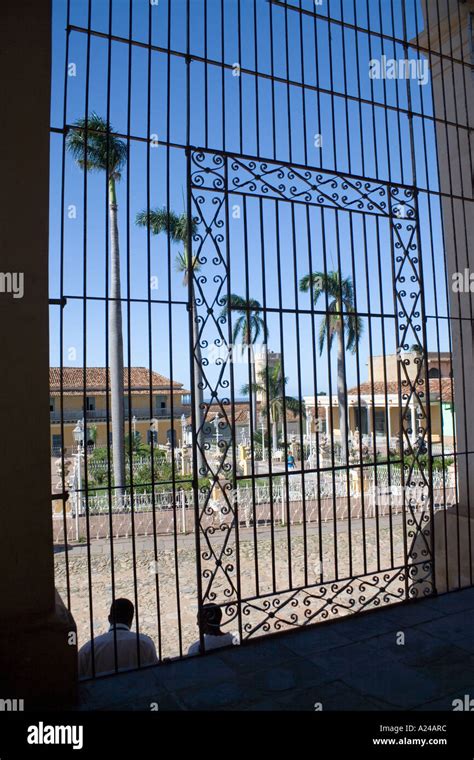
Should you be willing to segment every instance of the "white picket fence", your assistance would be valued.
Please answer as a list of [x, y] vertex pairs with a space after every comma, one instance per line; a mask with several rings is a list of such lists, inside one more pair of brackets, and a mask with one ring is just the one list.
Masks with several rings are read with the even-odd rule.
[[[303, 481], [301, 476], [290, 475], [287, 484], [285, 476], [279, 478], [279, 482], [272, 485], [238, 486], [235, 495], [235, 501], [244, 509], [272, 503], [295, 502], [303, 502]], [[323, 472], [318, 478], [313, 474], [304, 478], [304, 502], [318, 502], [325, 499], [356, 497], [360, 494], [360, 479], [357, 484], [353, 476], [348, 478], [346, 472]], [[156, 490], [154, 496], [148, 491], [134, 491], [133, 508], [136, 513], [158, 510], [173, 509], [176, 504], [185, 509], [192, 509], [194, 505], [193, 491], [176, 488], [175, 493], [171, 490], [163, 491]], [[129, 493], [120, 498], [110, 494], [82, 498], [81, 513], [98, 514], [128, 512], [132, 511], [132, 498]], [[376, 474], [374, 467], [364, 478], [364, 493], [369, 495], [375, 492], [382, 493], [391, 488], [394, 495], [401, 486], [401, 471], [391, 467], [390, 478], [387, 466], [378, 466]], [[433, 476], [433, 490], [438, 493], [455, 487], [454, 478], [452, 471], [434, 471]], [[421, 488], [422, 478], [415, 472], [412, 481], [412, 489]], [[209, 502], [209, 495], [199, 492], [199, 501], [201, 508]], [[72, 493], [72, 506], [75, 511], [75, 501]]]

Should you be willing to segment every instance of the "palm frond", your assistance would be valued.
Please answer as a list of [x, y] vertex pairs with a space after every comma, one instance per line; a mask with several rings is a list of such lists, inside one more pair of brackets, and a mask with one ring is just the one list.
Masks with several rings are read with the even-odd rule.
[[[338, 271], [331, 271], [327, 272], [315, 272], [305, 275], [300, 281], [300, 291], [305, 292], [312, 291], [315, 303], [324, 292], [327, 297], [332, 299], [327, 306], [327, 313], [320, 324], [318, 336], [319, 353], [322, 354], [326, 341], [328, 350], [331, 351], [335, 332], [343, 328], [347, 335], [347, 350], [354, 352], [363, 332], [363, 320], [355, 314], [354, 286], [350, 277], [341, 278]], [[334, 312], [346, 312], [345, 318], [340, 314], [334, 314]]]
[[294, 397], [289, 396], [285, 396], [285, 405], [287, 410], [291, 411], [296, 414], [301, 415], [302, 419], [306, 417], [306, 413], [303, 402], [298, 399]]
[[319, 329], [318, 340], [319, 354], [322, 355], [324, 347], [328, 332], [328, 327], [327, 318], [324, 318], [321, 322]]
[[[175, 267], [176, 271], [182, 273], [187, 274], [189, 270], [189, 260], [187, 252], [184, 251], [177, 254], [175, 258]], [[201, 265], [198, 256], [194, 256], [192, 260], [192, 267], [193, 271], [198, 271]]]
[[340, 298], [339, 276], [337, 272], [330, 271], [326, 273], [321, 271], [317, 271], [306, 275], [300, 280], [300, 292], [307, 292], [312, 290], [314, 302], [316, 304], [320, 296], [324, 293], [333, 298]]
[[350, 352], [354, 353], [362, 335], [364, 327], [362, 318], [354, 314], [350, 314], [345, 320], [347, 335], [347, 342], [346, 347]]
[[221, 317], [228, 317], [229, 313], [233, 311], [238, 313], [240, 316], [238, 321], [239, 329], [234, 328], [233, 335], [233, 340], [235, 344], [240, 331], [243, 344], [254, 344], [263, 333], [265, 341], [268, 339], [268, 329], [264, 321], [260, 315], [262, 307], [258, 300], [252, 298], [246, 299], [236, 294], [232, 294], [223, 298], [224, 305], [221, 311]]
[[173, 242], [181, 242], [181, 238], [176, 234], [179, 227], [179, 216], [172, 211], [163, 207], [152, 210], [143, 210], [136, 215], [135, 223], [139, 226], [150, 228], [151, 231], [155, 236], [163, 232], [167, 233]]
[[249, 395], [251, 390], [255, 393], [266, 393], [266, 386], [259, 383], [251, 384], [248, 383], [242, 386], [241, 391], [242, 395], [247, 396]]
[[[137, 226], [150, 227], [152, 233], [156, 235], [164, 232], [169, 235], [170, 239], [176, 243], [180, 242], [186, 244], [188, 241], [188, 218], [186, 213], [179, 214], [164, 207], [141, 211], [136, 216], [135, 222]], [[196, 224], [194, 220], [192, 222], [191, 234], [194, 235], [196, 231]]]
[[245, 323], [245, 317], [241, 316], [235, 323], [233, 328], [232, 337], [233, 343], [236, 344], [239, 336]]
[[342, 299], [347, 310], [354, 310], [354, 290], [352, 281], [348, 276], [342, 280], [341, 285], [341, 289]]
[[93, 111], [89, 117], [77, 120], [69, 130], [66, 136], [66, 147], [81, 168], [90, 171], [106, 171], [109, 177], [120, 179], [120, 172], [127, 162], [128, 152], [127, 143], [113, 134], [113, 129], [109, 123]]

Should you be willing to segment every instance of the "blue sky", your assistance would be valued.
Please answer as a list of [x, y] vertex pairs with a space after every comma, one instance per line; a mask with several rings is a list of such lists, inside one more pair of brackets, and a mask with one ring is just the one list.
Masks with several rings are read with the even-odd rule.
[[[385, 104], [407, 108], [407, 81], [369, 79], [370, 58], [404, 58], [404, 46], [329, 22], [326, 16], [403, 38], [401, 0], [323, 0], [316, 18], [258, 0], [190, 0], [190, 51], [212, 59], [261, 73], [262, 77], [225, 70], [223, 104], [221, 67], [196, 61], [191, 64], [191, 145], [273, 159], [406, 184], [413, 183], [408, 116], [381, 107]], [[182, 148], [151, 147], [146, 140], [151, 133], [180, 146], [186, 143], [186, 63], [183, 57], [132, 45], [132, 65], [129, 89], [129, 45], [117, 40], [110, 45], [110, 84], [108, 80], [109, 40], [92, 34], [88, 63], [86, 33], [71, 31], [68, 63], [76, 66], [75, 76], [67, 76], [66, 124], [85, 116], [87, 72], [89, 67], [88, 110], [108, 115], [114, 130], [127, 135], [129, 112], [131, 136], [130, 160], [118, 188], [123, 294], [137, 300], [124, 309], [126, 363], [149, 366], [149, 330], [151, 326], [152, 368], [189, 386], [188, 324], [182, 275], [175, 271], [174, 258], [180, 249], [163, 238], [151, 239], [149, 270], [146, 231], [134, 227], [135, 214], [147, 206], [147, 176], [152, 207], [166, 205], [183, 212], [186, 187], [186, 160]], [[363, 215], [339, 212], [311, 207], [308, 230], [305, 207], [295, 206], [294, 237], [290, 204], [279, 204], [279, 246], [276, 239], [275, 203], [264, 201], [265, 279], [263, 273], [258, 200], [247, 200], [246, 220], [232, 219], [229, 226], [232, 291], [263, 301], [264, 284], [268, 307], [288, 309], [309, 308], [311, 300], [294, 287], [309, 268], [308, 239], [312, 247], [313, 269], [341, 269], [343, 276], [355, 277], [359, 311], [393, 313], [389, 228], [387, 220], [366, 215], [365, 237]], [[64, 218], [64, 295], [73, 296], [64, 311], [63, 362], [75, 366], [83, 366], [83, 294], [87, 292], [86, 361], [89, 366], [105, 364], [105, 323], [107, 210], [105, 176], [100, 174], [84, 175], [66, 155], [64, 209], [61, 204], [62, 134], [51, 133], [50, 297], [60, 294], [61, 222]], [[428, 192], [438, 190], [434, 122], [421, 117], [432, 113], [431, 85], [410, 81], [416, 163], [427, 314], [435, 316], [434, 288], [440, 317], [447, 314], [439, 197]], [[304, 314], [299, 318], [300, 353], [296, 345], [296, 316], [285, 312], [282, 332], [278, 314], [268, 315], [269, 347], [279, 352], [283, 341], [289, 392], [297, 395], [299, 362], [303, 393], [314, 393], [311, 318]], [[150, 10], [148, 0], [132, 0], [132, 40], [167, 49], [169, 0], [162, 0]], [[63, 128], [66, 0], [54, 0], [52, 128]], [[112, 35], [129, 39], [130, 0], [91, 0], [91, 29], [104, 34], [109, 31], [109, 10], [112, 6]], [[170, 48], [177, 53], [186, 53], [186, 0], [171, 0]], [[359, 360], [361, 379], [366, 377], [371, 335], [373, 354], [382, 353], [382, 319], [375, 317], [366, 322]], [[407, 1], [407, 36], [410, 40], [422, 27], [421, 5]], [[51, 309], [51, 364], [58, 364], [60, 354], [58, 306]], [[73, 0], [70, 5], [70, 24], [87, 28], [88, 0]], [[328, 361], [325, 353], [317, 362], [319, 391], [328, 390]], [[393, 318], [384, 319], [387, 354], [396, 350]], [[353, 386], [357, 377], [356, 357], [347, 357], [348, 384]], [[428, 320], [428, 350], [438, 350], [434, 320]], [[158, 289], [152, 291], [151, 323], [148, 314], [148, 276], [158, 277]], [[235, 367], [236, 395], [248, 376], [246, 366]], [[440, 351], [449, 349], [446, 320], [440, 320]], [[269, 80], [273, 68], [274, 75], [308, 85], [305, 89]], [[302, 0], [302, 9], [315, 10], [311, 0]], [[270, 13], [273, 19], [273, 64], [271, 54]], [[374, 103], [358, 106], [357, 95]], [[244, 205], [240, 196], [232, 196], [231, 203]], [[314, 144], [316, 134], [322, 134], [322, 147]], [[204, 14], [207, 8], [207, 36], [204, 32]], [[87, 210], [84, 205], [85, 180], [87, 184]], [[72, 204], [77, 218], [69, 218]], [[287, 24], [289, 45], [284, 45]], [[314, 318], [316, 333], [321, 318]], [[224, 26], [224, 51], [220, 42]]]

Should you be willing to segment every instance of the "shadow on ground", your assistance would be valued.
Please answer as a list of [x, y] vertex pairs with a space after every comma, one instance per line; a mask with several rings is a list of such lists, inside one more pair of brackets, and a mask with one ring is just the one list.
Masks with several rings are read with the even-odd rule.
[[264, 639], [184, 661], [166, 663], [150, 669], [90, 681], [80, 685], [79, 710], [305, 710], [453, 710], [453, 700], [474, 694], [474, 588], [437, 597], [390, 607], [339, 621]]

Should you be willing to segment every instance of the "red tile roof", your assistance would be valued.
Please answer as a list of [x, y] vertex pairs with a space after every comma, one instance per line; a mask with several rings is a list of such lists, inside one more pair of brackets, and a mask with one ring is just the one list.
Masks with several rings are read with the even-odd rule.
[[[110, 391], [110, 371], [103, 367], [87, 367], [85, 381], [85, 389], [88, 394], [103, 395], [106, 391], [108, 378], [108, 386]], [[84, 391], [84, 371], [82, 367], [63, 367], [63, 390], [66, 395], [82, 395]], [[141, 395], [150, 393], [150, 371], [144, 367], [131, 367], [130, 372], [130, 391]], [[152, 370], [151, 375], [151, 383], [152, 391], [166, 392], [180, 395], [189, 393], [182, 384], [174, 381], [172, 385], [170, 379]], [[60, 392], [61, 371], [59, 367], [50, 367], [50, 392], [52, 396], [58, 396]], [[124, 367], [124, 390], [129, 391], [129, 369]]]
[[[236, 401], [234, 406], [235, 424], [238, 425], [248, 425], [250, 417], [250, 409], [249, 402]], [[209, 407], [206, 418], [208, 422], [213, 420], [216, 413], [221, 417], [223, 417], [222, 407], [218, 404], [213, 403]], [[297, 414], [287, 409], [287, 421], [290, 422], [300, 419]], [[232, 424], [232, 418], [231, 403], [223, 407], [228, 418], [230, 424]], [[259, 418], [261, 412], [262, 404], [259, 400], [257, 403], [257, 417]], [[189, 425], [191, 422], [191, 417], [190, 416], [187, 421]], [[266, 407], [264, 403], [264, 411], [266, 414]], [[260, 427], [260, 420], [258, 423], [258, 427]]]
[[[386, 385], [383, 381], [375, 381], [373, 384], [368, 381], [360, 384], [359, 389], [357, 386], [348, 390], [348, 396], [358, 396], [358, 391], [362, 395], [379, 395], [391, 394], [398, 395], [398, 390], [399, 386], [397, 381], [388, 381]], [[429, 389], [431, 400], [440, 400], [444, 402], [452, 402], [453, 398], [453, 384], [451, 378], [431, 378], [429, 381]], [[421, 382], [417, 387], [418, 392], [424, 391], [424, 382]], [[402, 384], [402, 394], [406, 391]]]

